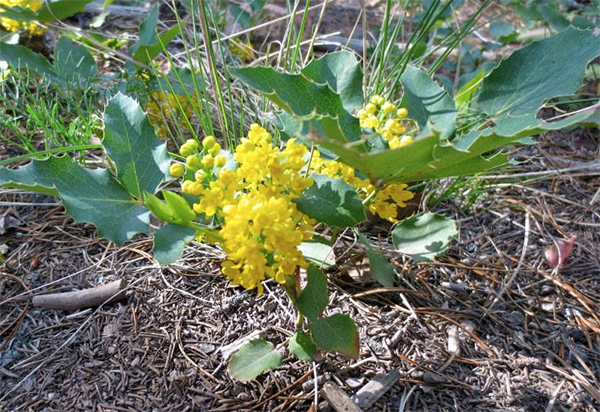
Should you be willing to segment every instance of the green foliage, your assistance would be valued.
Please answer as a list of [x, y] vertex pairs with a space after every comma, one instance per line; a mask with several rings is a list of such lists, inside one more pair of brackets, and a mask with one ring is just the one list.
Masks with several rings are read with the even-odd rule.
[[303, 315], [311, 321], [315, 321], [322, 313], [329, 302], [329, 299], [327, 287], [327, 280], [325, 276], [320, 270], [313, 266], [309, 266], [307, 273], [307, 284], [297, 300], [296, 305], [301, 314]]
[[376, 252], [372, 251], [367, 251], [366, 254], [369, 261], [370, 273], [371, 277], [380, 284], [385, 287], [391, 287], [394, 285], [396, 278], [396, 274], [394, 269], [387, 259], [382, 256]]
[[444, 252], [450, 243], [457, 236], [457, 230], [455, 222], [453, 220], [437, 214], [428, 212], [422, 215], [414, 216], [400, 222], [392, 232], [392, 240], [397, 250], [412, 257], [416, 261], [430, 261], [436, 256]]
[[441, 133], [441, 138], [448, 138], [452, 136], [456, 127], [456, 111], [454, 102], [442, 88], [424, 72], [413, 66], [409, 65], [401, 78], [402, 84], [404, 89], [404, 93], [401, 106], [406, 108], [413, 119], [424, 129], [430, 122], [433, 128]]
[[583, 31], [571, 27], [550, 38], [529, 45], [515, 52], [501, 63], [484, 81], [477, 101], [480, 108], [496, 123], [495, 133], [504, 136], [512, 136], [525, 130], [541, 127], [543, 123], [535, 117], [539, 109], [545, 101], [554, 97], [572, 94], [580, 86], [587, 64], [600, 54], [598, 47], [598, 38], [590, 31]]
[[156, 260], [162, 264], [165, 265], [175, 262], [181, 255], [186, 245], [193, 240], [196, 234], [196, 230], [195, 229], [177, 224], [167, 224], [155, 232], [154, 237], [153, 254]]
[[27, 165], [15, 170], [5, 169], [0, 169], [0, 185], [7, 187], [13, 187], [58, 196], [62, 201], [68, 214], [72, 216], [77, 222], [90, 222], [98, 228], [99, 235], [119, 244], [130, 238], [137, 233], [148, 233], [149, 229], [148, 219], [150, 213], [120, 185], [106, 169], [89, 170], [82, 167], [67, 156], [61, 157], [52, 157], [46, 160], [35, 160]]
[[301, 330], [297, 330], [294, 334], [290, 339], [289, 344], [289, 350], [294, 356], [300, 360], [308, 362], [312, 361], [314, 359], [314, 355], [317, 349], [317, 347], [308, 334]]
[[22, 46], [5, 43], [0, 42], [0, 59], [5, 60], [10, 65], [19, 68], [27, 69], [47, 78], [52, 79], [56, 77], [54, 69], [48, 60], [44, 57]]
[[84, 10], [87, 4], [91, 3], [94, 0], [58, 0], [54, 1], [45, 1], [43, 6], [37, 11], [36, 20], [42, 22], [50, 22], [62, 20]]
[[136, 199], [142, 199], [144, 192], [154, 193], [167, 174], [170, 160], [166, 150], [166, 144], [155, 137], [154, 129], [137, 102], [129, 97], [119, 93], [107, 103], [104, 115], [105, 133], [103, 144], [109, 157], [115, 163], [118, 179]]
[[256, 339], [249, 342], [233, 355], [232, 355], [228, 370], [230, 375], [234, 378], [243, 382], [255, 379], [258, 375], [267, 370], [276, 368], [280, 366], [282, 361], [282, 356], [280, 352], [275, 349], [273, 343], [260, 339]]
[[299, 248], [306, 260], [320, 268], [328, 268], [335, 264], [333, 248], [326, 240], [317, 238], [310, 241], [303, 242]]
[[301, 197], [294, 200], [299, 210], [311, 217], [332, 227], [337, 227], [341, 228], [352, 227], [366, 219], [362, 201], [353, 187], [349, 185], [339, 178], [333, 178], [323, 175], [311, 175], [315, 183], [303, 193]]
[[338, 352], [348, 357], [355, 358], [359, 357], [359, 335], [354, 321], [347, 314], [336, 314], [329, 317], [318, 319], [310, 324], [309, 327], [315, 343], [321, 349], [330, 352]]

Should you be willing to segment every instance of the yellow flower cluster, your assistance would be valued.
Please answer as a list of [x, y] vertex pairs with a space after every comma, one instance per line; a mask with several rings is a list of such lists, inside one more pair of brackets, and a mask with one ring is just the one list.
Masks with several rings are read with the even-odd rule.
[[248, 62], [254, 59], [255, 53], [252, 43], [250, 41], [244, 42], [239, 39], [232, 39], [229, 44], [229, 48], [231, 53], [235, 55], [239, 56], [242, 62]]
[[190, 140], [180, 148], [180, 153], [186, 157], [186, 165], [172, 164], [170, 171], [173, 177], [190, 175], [182, 184], [182, 192], [198, 197], [198, 202], [193, 205], [194, 211], [208, 218], [213, 217], [221, 224], [219, 243], [228, 256], [222, 265], [223, 274], [234, 284], [249, 289], [257, 288], [260, 295], [263, 289], [261, 282], [268, 277], [284, 284], [287, 276], [293, 275], [298, 266], [306, 268], [307, 264], [298, 248], [301, 242], [311, 238], [315, 222], [298, 210], [292, 200], [313, 184], [313, 180], [303, 175], [302, 170], [306, 165], [307, 148], [290, 139], [283, 150], [272, 144], [272, 136], [259, 125], [253, 124], [248, 134], [237, 147], [234, 157], [237, 167], [234, 171], [226, 167], [227, 159], [221, 152], [221, 147], [211, 135], [202, 140], [202, 150], [196, 141]]
[[[37, 36], [41, 35], [45, 32], [44, 28], [33, 22], [23, 21], [19, 21], [5, 17], [0, 17], [0, 27], [5, 30], [11, 32], [15, 32], [23, 30], [32, 35]], [[44, 3], [40, 0], [0, 0], [0, 11], [4, 11], [4, 9], [9, 9], [13, 7], [19, 7], [28, 9], [34, 12], [38, 11]]]
[[371, 98], [369, 103], [357, 113], [362, 128], [372, 128], [386, 140], [392, 150], [408, 145], [413, 141], [412, 135], [404, 135], [407, 130], [406, 126], [402, 124], [402, 120], [406, 118], [408, 114], [407, 110], [404, 108], [397, 109], [396, 105], [391, 102], [387, 101], [381, 96], [376, 95]]
[[389, 221], [393, 223], [397, 222], [398, 207], [406, 207], [406, 202], [414, 197], [413, 193], [404, 189], [408, 188], [406, 184], [392, 184], [388, 185], [383, 188], [378, 188], [367, 179], [364, 179], [356, 175], [355, 171], [352, 167], [334, 160], [326, 160], [321, 157], [319, 152], [316, 150], [313, 154], [310, 167], [312, 172], [317, 173], [325, 174], [331, 177], [336, 177], [341, 178], [347, 183], [357, 189], [357, 193], [364, 199], [367, 199], [367, 207], [372, 214]]
[[180, 104], [187, 118], [190, 119], [193, 114], [193, 106], [188, 97], [170, 93], [160, 92], [152, 92], [146, 106], [146, 110], [150, 123], [155, 127], [155, 131], [158, 137], [165, 139], [168, 133], [168, 122], [179, 122], [185, 128], [187, 128], [187, 124], [183, 122], [183, 117], [179, 105]]

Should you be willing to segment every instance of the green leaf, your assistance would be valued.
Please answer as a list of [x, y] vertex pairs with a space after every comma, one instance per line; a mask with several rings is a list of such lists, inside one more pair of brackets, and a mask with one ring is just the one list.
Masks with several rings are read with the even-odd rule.
[[349, 315], [343, 314], [336, 314], [329, 317], [316, 320], [309, 325], [310, 330], [314, 340], [318, 347], [323, 350], [329, 352], [338, 352], [346, 356], [353, 358], [358, 358], [359, 354], [359, 337], [356, 325]]
[[280, 108], [291, 114], [298, 120], [316, 122], [312, 127], [322, 127], [325, 136], [345, 142], [360, 140], [361, 132], [358, 119], [354, 117], [344, 109], [344, 105], [340, 96], [333, 91], [328, 85], [317, 84], [300, 74], [290, 74], [280, 73], [268, 67], [246, 67], [244, 68], [229, 68], [230, 74], [243, 82], [250, 87], [260, 92]]
[[9, 44], [0, 42], [0, 59], [7, 61], [8, 64], [17, 68], [23, 69], [27, 69], [36, 73], [41, 76], [45, 76], [49, 80], [53, 79], [56, 75], [52, 66], [48, 60], [41, 55], [34, 52], [23, 46]]
[[57, 43], [55, 48], [54, 59], [54, 66], [57, 77], [65, 83], [76, 87], [83, 88], [87, 87], [91, 82], [97, 78], [98, 74], [97, 66], [94, 59], [84, 46], [76, 45], [73, 41], [66, 37], [61, 37]]
[[95, 0], [59, 0], [55, 1], [45, 1], [43, 6], [37, 11], [37, 20], [41, 22], [52, 22], [62, 20], [84, 10], [87, 4], [88, 4]]
[[311, 217], [332, 227], [337, 227], [342, 228], [351, 227], [367, 219], [361, 199], [352, 187], [339, 178], [333, 178], [323, 175], [311, 175], [315, 183], [303, 193], [301, 197], [294, 200], [299, 210]]
[[158, 42], [158, 38], [156, 34], [156, 29], [158, 21], [159, 15], [159, 9], [158, 4], [155, 4], [146, 18], [140, 25], [139, 32], [139, 40], [138, 45], [145, 46], [150, 46], [154, 45]]
[[437, 132], [441, 132], [442, 137], [447, 138], [451, 136], [455, 130], [456, 112], [454, 102], [442, 87], [441, 87], [428, 75], [414, 66], [408, 65], [405, 72], [402, 74], [401, 79], [404, 91], [401, 106], [407, 109], [409, 113], [409, 117], [415, 120], [423, 129], [430, 121]]
[[185, 226], [174, 224], [167, 224], [155, 232], [154, 237], [153, 255], [158, 262], [164, 265], [173, 263], [180, 258], [183, 251], [186, 245], [193, 240], [196, 234], [196, 230]]
[[140, 44], [136, 49], [132, 57], [143, 64], [150, 64], [154, 58], [160, 54], [163, 50], [181, 31], [185, 24], [180, 25], [176, 25], [165, 31], [160, 36], [160, 41], [157, 39], [156, 43], [148, 45]]
[[10, 187], [18, 187], [42, 193], [57, 193], [69, 214], [78, 222], [90, 222], [98, 228], [99, 235], [108, 239], [119, 245], [138, 233], [149, 233], [149, 211], [133, 198], [125, 189], [116, 182], [108, 170], [104, 169], [89, 170], [82, 167], [67, 156], [62, 157], [52, 157], [46, 160], [35, 160], [27, 165], [14, 170], [0, 169], [0, 185]]
[[322, 313], [329, 302], [329, 297], [327, 287], [327, 280], [324, 274], [317, 268], [311, 265], [307, 270], [307, 283], [296, 303], [298, 309], [302, 315], [312, 321], [316, 320]]
[[354, 53], [346, 51], [338, 51], [340, 52], [329, 53], [318, 59], [311, 61], [307, 66], [302, 69], [301, 74], [305, 76], [316, 83], [323, 84], [328, 84], [331, 89], [341, 96], [342, 104], [346, 111], [351, 112], [363, 106], [364, 102], [363, 89], [363, 76], [360, 65], [356, 58]]
[[37, 19], [37, 15], [29, 9], [18, 6], [14, 6], [9, 8], [4, 4], [0, 4], [0, 17], [5, 17], [16, 20], [25, 21], [33, 21]]
[[144, 192], [154, 193], [165, 177], [169, 167], [170, 161], [166, 149], [166, 144], [155, 137], [154, 129], [147, 119], [145, 114], [136, 101], [120, 93], [119, 93], [109, 100], [104, 113], [105, 135], [103, 142], [106, 151], [116, 166], [118, 179], [136, 199], [141, 199]]
[[369, 261], [370, 270], [370, 274], [372, 278], [380, 284], [385, 287], [392, 287], [396, 279], [396, 274], [393, 267], [386, 258], [375, 252], [371, 251], [367, 251], [366, 254]]
[[479, 89], [485, 76], [485, 70], [480, 70], [479, 73], [461, 87], [456, 94], [455, 99], [456, 105], [460, 108], [467, 105], [472, 101], [473, 97]]
[[490, 25], [490, 34], [495, 38], [504, 43], [508, 43], [515, 40], [518, 36], [518, 33], [514, 29], [513, 25], [507, 21], [495, 20]]
[[297, 330], [294, 334], [290, 339], [289, 344], [289, 350], [294, 356], [300, 360], [308, 362], [312, 361], [314, 359], [314, 355], [317, 349], [316, 345], [308, 334], [301, 330]]
[[175, 214], [171, 207], [157, 197], [151, 194], [146, 192], [144, 197], [145, 205], [156, 217], [162, 221], [170, 223], [175, 223], [176, 219]]
[[571, 25], [569, 21], [563, 14], [556, 10], [546, 5], [540, 5], [536, 7], [538, 11], [542, 17], [553, 29], [557, 31], [561, 31], [565, 29]]
[[258, 375], [267, 370], [276, 368], [280, 366], [282, 361], [282, 356], [280, 352], [275, 349], [273, 343], [260, 339], [255, 339], [244, 345], [239, 351], [232, 355], [228, 369], [230, 376], [243, 382], [255, 379]]
[[328, 268], [335, 264], [333, 249], [331, 245], [317, 239], [313, 239], [309, 241], [302, 242], [298, 248], [302, 253], [305, 259], [317, 266], [323, 268]]
[[556, 97], [573, 94], [580, 86], [587, 64], [599, 54], [598, 39], [591, 31], [584, 31], [570, 27], [550, 38], [530, 44], [515, 52], [509, 57], [501, 62], [497, 68], [485, 79], [477, 101], [480, 107], [496, 124], [496, 133], [503, 136], [512, 136], [526, 129], [532, 129], [540, 126], [540, 120], [536, 118], [538, 110], [546, 100]]
[[195, 219], [196, 215], [185, 198], [176, 194], [176, 193], [168, 191], [162, 191], [164, 197], [168, 206], [173, 213], [178, 222], [187, 223]]
[[422, 215], [415, 216], [405, 220], [398, 224], [392, 233], [392, 237], [393, 243], [397, 250], [412, 257], [416, 261], [430, 261], [436, 256], [444, 252], [450, 243], [457, 236], [457, 230], [455, 222], [451, 219], [445, 217], [434, 213], [429, 212]]

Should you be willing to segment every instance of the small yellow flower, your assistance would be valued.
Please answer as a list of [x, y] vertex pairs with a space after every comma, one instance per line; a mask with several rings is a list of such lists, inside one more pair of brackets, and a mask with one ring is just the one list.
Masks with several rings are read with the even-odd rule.
[[211, 168], [213, 167], [215, 163], [215, 159], [212, 155], [208, 154], [203, 157], [201, 163], [203, 167], [207, 168]]
[[205, 150], [209, 150], [216, 144], [216, 140], [214, 136], [206, 136], [202, 141], [202, 145]]
[[221, 155], [217, 155], [215, 158], [215, 165], [218, 167], [223, 167], [227, 163], [227, 159], [225, 156]]
[[187, 156], [186, 160], [186, 164], [188, 168], [194, 171], [200, 168], [200, 161], [197, 155], [194, 154], [192, 155]]
[[392, 103], [388, 101], [386, 101], [381, 107], [381, 111], [382, 109], [383, 113], [388, 114], [393, 112], [396, 110], [396, 106]]
[[400, 119], [406, 118], [408, 115], [408, 110], [405, 108], [401, 108], [397, 110], [396, 116]]
[[183, 164], [178, 163], [174, 163], [170, 166], [169, 170], [169, 174], [173, 177], [177, 178], [183, 176], [185, 172], [185, 168]]

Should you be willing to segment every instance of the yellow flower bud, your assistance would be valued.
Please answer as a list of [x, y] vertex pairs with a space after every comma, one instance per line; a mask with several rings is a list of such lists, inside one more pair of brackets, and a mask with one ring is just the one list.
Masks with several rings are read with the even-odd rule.
[[407, 109], [405, 108], [401, 108], [397, 110], [396, 115], [399, 119], [403, 119], [403, 118], [407, 117], [408, 113]]
[[195, 172], [195, 180], [198, 182], [202, 182], [206, 179], [208, 175], [203, 169], [200, 169]]
[[360, 120], [364, 120], [365, 119], [368, 117], [368, 113], [363, 109], [362, 109], [357, 112], [357, 115]]
[[194, 182], [190, 180], [187, 180], [182, 183], [182, 192], [185, 194], [190, 194], [191, 186]]
[[209, 150], [216, 144], [216, 140], [214, 136], [208, 136], [203, 139], [202, 144], [205, 150]]
[[388, 101], [383, 104], [381, 108], [384, 113], [388, 114], [393, 112], [396, 110], [396, 106], [392, 103]]
[[365, 111], [369, 114], [374, 114], [377, 110], [377, 106], [371, 103], [370, 103], [365, 106]]
[[223, 167], [227, 163], [227, 159], [226, 157], [222, 155], [218, 155], [215, 159], [215, 163], [217, 167]]
[[405, 136], [400, 139], [400, 147], [406, 146], [412, 143], [413, 139], [413, 137], [411, 136]]
[[198, 150], [199, 146], [197, 141], [193, 139], [188, 139], [185, 143], [185, 145], [189, 146], [194, 152]]
[[210, 154], [203, 157], [201, 162], [203, 167], [207, 168], [211, 168], [214, 166], [215, 162], [215, 158], [211, 155]]
[[189, 194], [195, 196], [199, 196], [203, 191], [203, 186], [197, 182], [191, 182], [191, 184], [189, 190]]
[[216, 156], [220, 153], [221, 149], [221, 145], [217, 143], [215, 143], [208, 151], [212, 156]]
[[187, 144], [187, 142], [180, 147], [179, 151], [182, 156], [186, 157], [186, 158], [194, 153], [194, 151], [193, 147]]
[[195, 171], [196, 170], [200, 168], [200, 161], [197, 155], [189, 155], [186, 159], [186, 164], [188, 168]]
[[185, 172], [185, 168], [183, 164], [177, 163], [172, 163], [169, 169], [169, 174], [173, 177], [177, 178], [183, 176]]
[[370, 98], [371, 103], [372, 103], [376, 105], [382, 105], [385, 101], [385, 100], [382, 96], [378, 95], [375, 95]]

